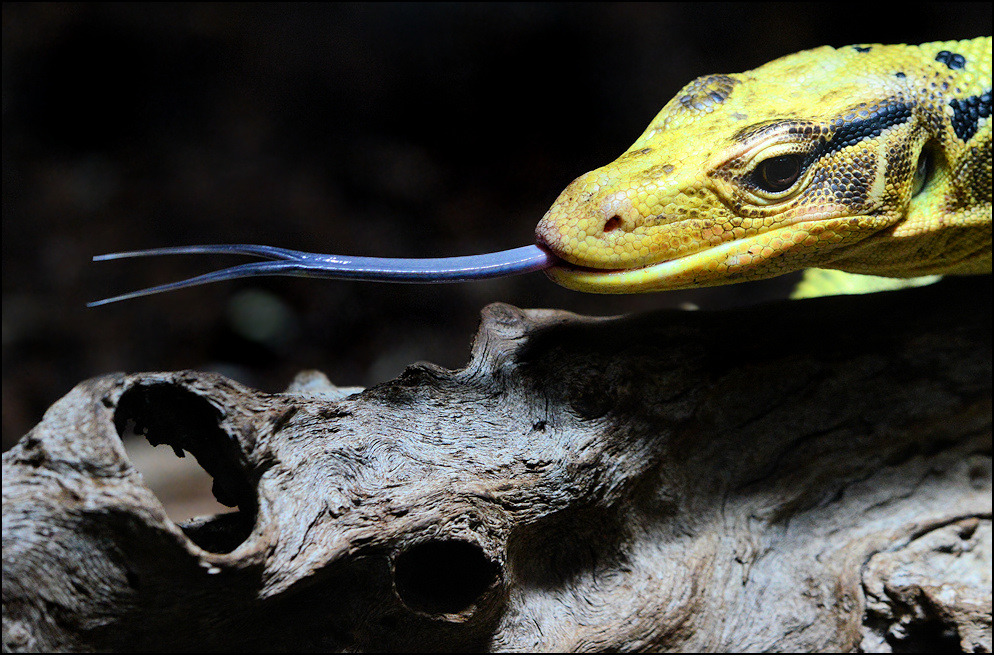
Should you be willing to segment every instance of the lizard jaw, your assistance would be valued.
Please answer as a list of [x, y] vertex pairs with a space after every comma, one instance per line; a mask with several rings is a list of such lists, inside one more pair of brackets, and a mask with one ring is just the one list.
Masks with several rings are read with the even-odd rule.
[[559, 257], [559, 261], [545, 270], [546, 275], [557, 284], [576, 291], [606, 294], [624, 294], [714, 286], [774, 277], [812, 266], [824, 265], [829, 263], [824, 251], [863, 239], [873, 232], [854, 228], [846, 218], [833, 220], [806, 220], [748, 237], [734, 240], [680, 257], [626, 269], [600, 269], [569, 262]]

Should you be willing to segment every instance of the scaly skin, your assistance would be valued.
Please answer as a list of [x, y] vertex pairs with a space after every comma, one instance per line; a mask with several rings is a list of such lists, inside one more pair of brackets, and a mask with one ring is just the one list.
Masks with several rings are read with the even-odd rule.
[[787, 56], [744, 74], [698, 77], [666, 105], [635, 144], [615, 162], [579, 177], [563, 192], [536, 228], [537, 240], [566, 262], [545, 271], [553, 281], [575, 290], [599, 293], [631, 293], [710, 286], [771, 277], [810, 267], [892, 277], [991, 273], [991, 37], [966, 41], [905, 45], [824, 47]]
[[[920, 45], [825, 47], [791, 55], [740, 75], [713, 75], [696, 79], [667, 104], [631, 149], [614, 162], [578, 178], [564, 191], [536, 228], [538, 245], [467, 257], [415, 260], [328, 255], [253, 245], [194, 246], [135, 251], [98, 256], [95, 260], [182, 254], [242, 254], [268, 259], [94, 302], [92, 306], [208, 283], [260, 275], [283, 275], [420, 283], [464, 281], [544, 270], [552, 280], [571, 289], [599, 293], [632, 293], [710, 286], [771, 277], [805, 268], [837, 270], [812, 270], [794, 296], [875, 291], [902, 282], [919, 284], [947, 274], [991, 274], [991, 37]], [[848, 272], [907, 279], [898, 281], [848, 276]]]

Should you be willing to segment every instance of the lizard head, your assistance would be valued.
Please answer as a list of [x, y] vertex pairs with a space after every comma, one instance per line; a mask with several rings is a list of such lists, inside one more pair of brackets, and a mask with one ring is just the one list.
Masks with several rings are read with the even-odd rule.
[[584, 292], [625, 293], [708, 286], [771, 277], [808, 267], [832, 268], [859, 247], [882, 247], [860, 259], [881, 262], [882, 275], [922, 275], [932, 271], [895, 271], [885, 243], [894, 240], [914, 198], [937, 169], [936, 148], [929, 147], [928, 117], [908, 99], [909, 87], [898, 62], [879, 57], [860, 67], [868, 47], [835, 49], [828, 47], [788, 56], [745, 74], [698, 77], [669, 102], [627, 152], [610, 164], [579, 177], [566, 188], [537, 226], [536, 239], [564, 262], [545, 271], [558, 284]]
[[270, 260], [249, 263], [91, 303], [95, 305], [218, 281], [265, 275], [278, 275], [427, 283], [485, 279], [542, 270], [557, 283], [578, 290], [599, 293], [630, 293], [717, 285], [775, 276], [811, 266], [895, 277], [991, 272], [990, 37], [972, 41], [903, 46], [827, 47], [791, 55], [740, 75], [713, 75], [694, 80], [663, 108], [636, 143], [617, 160], [571, 182], [536, 228], [537, 244], [483, 255], [426, 259], [403, 259], [332, 255], [245, 244], [174, 247], [100, 255], [95, 260], [182, 254], [243, 254]]

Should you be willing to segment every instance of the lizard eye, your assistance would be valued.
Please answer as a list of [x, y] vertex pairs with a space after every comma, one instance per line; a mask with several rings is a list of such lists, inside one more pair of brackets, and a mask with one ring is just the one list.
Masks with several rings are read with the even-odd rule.
[[770, 158], [759, 163], [751, 176], [751, 180], [759, 189], [771, 193], [779, 193], [791, 187], [801, 175], [803, 156], [799, 154], [788, 154]]

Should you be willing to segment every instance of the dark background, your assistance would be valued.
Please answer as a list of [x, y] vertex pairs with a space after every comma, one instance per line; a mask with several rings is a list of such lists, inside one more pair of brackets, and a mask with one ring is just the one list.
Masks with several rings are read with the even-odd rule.
[[[214, 369], [262, 390], [281, 391], [300, 368], [319, 368], [340, 385], [367, 385], [396, 376], [406, 365], [422, 358], [452, 368], [464, 365], [480, 309], [492, 301], [607, 315], [694, 303], [707, 309], [785, 296], [789, 279], [689, 292], [624, 297], [590, 296], [559, 289], [540, 274], [493, 282], [422, 287], [277, 278], [223, 283], [91, 310], [84, 302], [180, 278], [245, 259], [168, 258], [92, 264], [91, 255], [110, 251], [198, 243], [262, 243], [312, 251], [387, 256], [448, 256], [509, 248], [530, 243], [534, 225], [569, 180], [620, 155], [681, 86], [700, 74], [743, 71], [794, 51], [826, 44], [924, 42], [991, 34], [990, 3], [868, 4], [504, 5], [255, 5], [182, 3], [173, 5], [3, 4], [3, 449], [38, 422], [45, 408], [83, 379], [115, 371]], [[741, 336], [729, 325], [729, 349]]]

